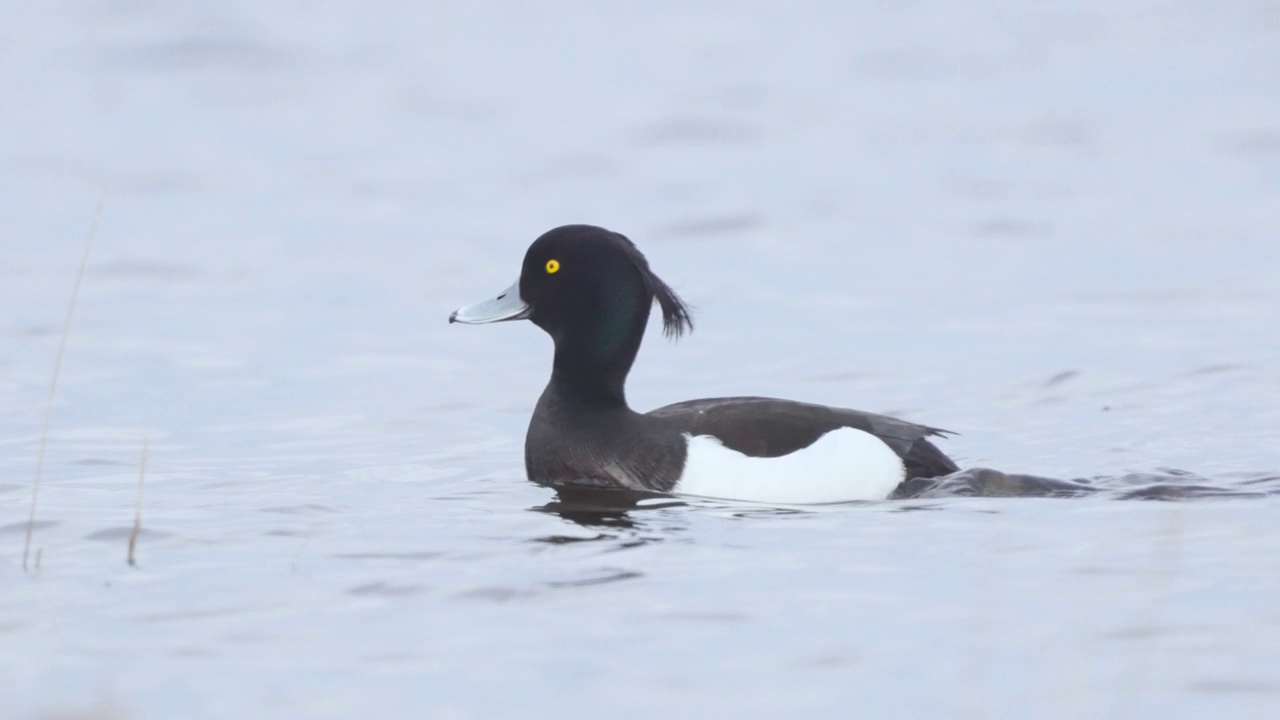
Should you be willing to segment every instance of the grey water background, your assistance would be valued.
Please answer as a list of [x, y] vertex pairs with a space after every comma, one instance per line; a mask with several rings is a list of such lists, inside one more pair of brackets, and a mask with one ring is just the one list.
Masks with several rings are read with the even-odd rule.
[[[1273, 2], [988, 2], [594, 3], [4, 2], [0, 54], [0, 717], [179, 718], [814, 716], [962, 717], [1274, 717], [1280, 713], [1280, 502], [1274, 496], [1155, 501], [950, 498], [789, 510], [716, 503], [644, 508], [594, 525], [541, 511], [555, 496], [523, 479], [523, 427], [549, 370], [551, 343], [533, 326], [447, 327], [449, 311], [507, 287], [535, 235], [564, 222], [599, 222], [633, 237], [659, 273], [697, 307], [697, 332], [675, 345], [651, 332], [628, 388], [636, 408], [719, 394], [766, 394], [885, 412], [961, 432], [941, 445], [963, 464], [1098, 481], [1120, 493], [1126, 474], [1183, 470], [1231, 492], [1275, 493], [1280, 464], [1280, 5]], [[58, 387], [35, 533], [39, 573], [22, 572], [22, 544], [48, 381], [82, 245], [103, 187], [109, 189]], [[124, 564], [143, 439], [151, 441], [137, 569]]]

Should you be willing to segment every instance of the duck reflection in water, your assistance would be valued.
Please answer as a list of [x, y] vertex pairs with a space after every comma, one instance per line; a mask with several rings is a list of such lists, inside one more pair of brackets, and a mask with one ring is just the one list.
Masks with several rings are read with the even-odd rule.
[[[1183, 500], [1230, 497], [1261, 498], [1280, 494], [1280, 476], [1265, 474], [1244, 483], [1255, 487], [1222, 488], [1193, 473], [1171, 469], [1152, 473], [1131, 473], [1123, 476], [1068, 480], [1002, 472], [986, 468], [971, 468], [935, 478], [920, 478], [905, 481], [888, 500], [904, 501], [959, 497], [1009, 498], [1014, 497], [1068, 498], [1097, 495], [1120, 500]], [[624, 530], [638, 530], [647, 526], [636, 515], [646, 512], [679, 507], [712, 505], [722, 507], [726, 501], [697, 498], [682, 499], [658, 493], [598, 487], [565, 486], [556, 488], [557, 499], [531, 510], [555, 515], [586, 528]], [[751, 504], [756, 511], [739, 508], [732, 514], [746, 517], [767, 514], [805, 513], [803, 506], [772, 506]], [[592, 538], [556, 536], [542, 540], [557, 543], [618, 539], [612, 535], [603, 534]], [[864, 506], [862, 500], [828, 505]], [[906, 503], [902, 509], [918, 509], [923, 506]]]
[[[578, 485], [566, 485], [555, 488], [556, 499], [531, 510], [559, 516], [585, 528], [635, 529], [642, 524], [633, 514], [690, 505], [689, 501], [660, 493]], [[891, 499], [908, 500], [951, 496], [1008, 497], [1073, 497], [1095, 492], [1099, 489], [1080, 481], [1068, 481], [1025, 475], [1009, 474], [987, 469], [968, 469], [937, 478], [919, 479], [903, 483]], [[797, 508], [774, 507], [777, 512], [799, 512]], [[837, 504], [862, 505], [861, 501]], [[725, 501], [707, 500], [714, 504]]]
[[531, 510], [559, 516], [583, 527], [597, 528], [636, 529], [637, 521], [629, 514], [635, 511], [648, 511], [688, 505], [684, 501], [659, 493], [600, 487], [563, 486], [556, 489], [556, 500]]

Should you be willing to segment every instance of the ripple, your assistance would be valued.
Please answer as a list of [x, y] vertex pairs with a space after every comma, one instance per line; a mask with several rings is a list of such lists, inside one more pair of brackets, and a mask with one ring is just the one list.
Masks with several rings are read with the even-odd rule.
[[348, 595], [364, 596], [402, 597], [420, 595], [428, 591], [426, 586], [413, 584], [407, 585], [395, 585], [383, 582], [374, 582], [351, 587], [346, 591]]
[[667, 145], [748, 144], [758, 139], [762, 132], [757, 127], [736, 121], [694, 117], [673, 117], [641, 127], [632, 134], [640, 147], [650, 147]]
[[[102, 529], [84, 536], [86, 540], [110, 542], [128, 539], [133, 531], [132, 526]], [[173, 537], [172, 533], [156, 530], [141, 528], [139, 532], [139, 538], [158, 539]]]
[[579, 579], [560, 581], [553, 581], [546, 583], [549, 588], [566, 588], [592, 586], [612, 583], [641, 578], [643, 574], [638, 572], [618, 569], [619, 570], [604, 570], [601, 575]]
[[358, 560], [389, 560], [417, 562], [427, 560], [433, 560], [442, 557], [443, 553], [432, 551], [407, 551], [405, 552], [362, 552], [336, 553], [331, 556], [338, 559]]
[[1264, 695], [1280, 694], [1280, 683], [1267, 679], [1252, 680], [1215, 678], [1198, 681], [1187, 684], [1186, 689], [1195, 692], [1217, 694], [1233, 694]]
[[[0, 525], [0, 535], [17, 534], [25, 534], [27, 530], [29, 523], [25, 521]], [[29, 524], [33, 531], [43, 530], [57, 526], [61, 522], [50, 520], [39, 520]]]

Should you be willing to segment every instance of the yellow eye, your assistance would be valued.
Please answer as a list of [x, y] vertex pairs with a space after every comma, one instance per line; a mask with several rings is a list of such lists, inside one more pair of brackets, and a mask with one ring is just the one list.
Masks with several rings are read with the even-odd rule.
[[552, 274], [557, 273], [560, 268], [560, 264], [558, 260], [554, 259], [547, 260], [545, 267], [547, 274]]

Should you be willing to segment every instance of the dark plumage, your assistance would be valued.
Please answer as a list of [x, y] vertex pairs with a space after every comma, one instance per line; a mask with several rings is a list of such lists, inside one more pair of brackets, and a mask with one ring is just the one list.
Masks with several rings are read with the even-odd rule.
[[[537, 239], [526, 252], [518, 284], [494, 299], [458, 310], [450, 322], [482, 323], [527, 318], [549, 334], [556, 345], [551, 378], [535, 408], [526, 438], [525, 457], [529, 479], [548, 486], [587, 485], [664, 492], [676, 490], [688, 465], [692, 436], [712, 436], [728, 449], [752, 458], [783, 458], [804, 451], [836, 429], [853, 428], [875, 437], [901, 459], [902, 479], [935, 477], [957, 471], [957, 466], [927, 439], [944, 431], [880, 415], [799, 402], [757, 397], [735, 397], [685, 401], [641, 414], [629, 409], [623, 387], [643, 338], [651, 307], [656, 302], [661, 310], [665, 335], [675, 338], [692, 329], [691, 312], [675, 292], [653, 273], [644, 257], [627, 237], [595, 226], [571, 225], [553, 229]], [[701, 451], [718, 457], [726, 451], [703, 447]], [[862, 438], [856, 433], [841, 437]]]
[[840, 427], [851, 427], [875, 435], [891, 447], [905, 462], [908, 477], [934, 477], [957, 471], [957, 465], [926, 438], [933, 436], [945, 436], [946, 431], [868, 412], [764, 397], [732, 397], [684, 401], [650, 411], [648, 417], [674, 419], [682, 431], [695, 435], [713, 435], [727, 447], [753, 457], [778, 457], [809, 446], [825, 433]]

